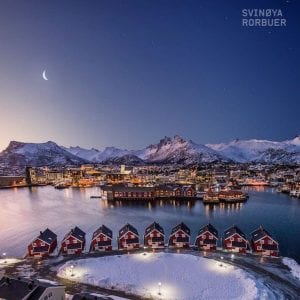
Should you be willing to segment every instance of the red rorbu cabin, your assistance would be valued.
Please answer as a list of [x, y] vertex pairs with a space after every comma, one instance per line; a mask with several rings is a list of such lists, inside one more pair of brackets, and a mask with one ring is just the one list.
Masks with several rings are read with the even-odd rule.
[[236, 226], [232, 226], [231, 228], [227, 229], [224, 233], [224, 238], [223, 245], [225, 249], [234, 252], [245, 253], [247, 249], [248, 243], [248, 242], [244, 233]]
[[50, 255], [54, 251], [57, 246], [57, 235], [47, 228], [44, 232], [41, 231], [39, 236], [34, 240], [31, 243], [28, 247], [28, 255], [32, 257], [45, 257]]
[[103, 225], [97, 229], [93, 234], [91, 243], [90, 248], [90, 252], [95, 251], [111, 251], [112, 249], [112, 238], [113, 234], [111, 230], [104, 225]]
[[195, 245], [201, 250], [216, 250], [218, 238], [218, 232], [214, 226], [210, 224], [208, 224], [206, 225], [200, 229], [196, 238]]
[[62, 254], [80, 254], [83, 252], [85, 245], [85, 233], [81, 229], [76, 226], [76, 227], [70, 230], [65, 236], [62, 242], [61, 246], [61, 250], [60, 250]]
[[261, 225], [260, 227], [251, 233], [252, 238], [251, 241], [253, 251], [254, 251], [261, 254], [265, 256], [275, 256], [275, 257], [279, 256], [279, 243], [275, 240], [273, 238], [269, 233], [267, 230], [265, 230]]
[[158, 224], [159, 223], [154, 222], [152, 224], [148, 226], [145, 230], [144, 240], [144, 244], [146, 247], [155, 248], [164, 248], [164, 237], [165, 237], [163, 228]]
[[171, 234], [169, 238], [169, 245], [170, 247], [183, 248], [189, 248], [190, 238], [190, 230], [184, 223], [180, 223], [172, 229]]
[[135, 249], [139, 249], [140, 246], [139, 241], [139, 235], [137, 229], [132, 226], [132, 225], [128, 223], [125, 226], [120, 229], [118, 239], [118, 248], [122, 250], [122, 249], [126, 250]]

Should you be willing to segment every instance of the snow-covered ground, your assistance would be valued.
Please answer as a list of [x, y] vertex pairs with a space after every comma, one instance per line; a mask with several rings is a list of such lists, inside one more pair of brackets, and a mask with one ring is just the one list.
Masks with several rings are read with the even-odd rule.
[[85, 259], [70, 261], [61, 266], [58, 271], [58, 276], [63, 278], [106, 288], [120, 290], [145, 297], [157, 299], [187, 300], [206, 299], [270, 299], [268, 289], [249, 274], [242, 270], [225, 263], [221, 263], [214, 260], [187, 254], [163, 253], [134, 254]]
[[5, 266], [13, 265], [22, 261], [22, 260], [14, 258], [6, 258], [4, 259], [0, 259], [0, 269], [3, 268], [7, 267]]
[[282, 262], [291, 269], [291, 271], [294, 277], [295, 277], [300, 280], [300, 266], [294, 259], [285, 257], [285, 258], [282, 259]]

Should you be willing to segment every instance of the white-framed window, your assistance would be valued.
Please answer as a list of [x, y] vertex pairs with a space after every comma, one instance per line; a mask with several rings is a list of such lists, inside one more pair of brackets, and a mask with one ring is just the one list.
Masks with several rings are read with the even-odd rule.
[[271, 240], [269, 240], [269, 245], [272, 245], [273, 243], [273, 241]]
[[232, 237], [230, 237], [230, 241], [234, 241], [234, 238]]
[[257, 250], [262, 250], [262, 247], [261, 246], [257, 246]]

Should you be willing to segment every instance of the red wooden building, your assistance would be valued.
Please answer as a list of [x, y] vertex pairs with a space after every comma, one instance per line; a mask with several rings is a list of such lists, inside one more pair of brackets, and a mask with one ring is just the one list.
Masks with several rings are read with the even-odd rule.
[[35, 239], [28, 245], [28, 255], [32, 257], [45, 257], [50, 255], [54, 251], [57, 246], [57, 235], [47, 228], [44, 232], [40, 232], [40, 235]]
[[224, 232], [224, 238], [223, 245], [225, 249], [234, 252], [245, 253], [247, 249], [248, 243], [248, 242], [244, 233], [236, 226], [232, 226]]
[[251, 233], [252, 238], [251, 239], [251, 243], [253, 251], [254, 251], [261, 254], [265, 256], [279, 256], [279, 243], [271, 236], [267, 230], [265, 230], [261, 225], [260, 227]]
[[139, 241], [139, 235], [137, 229], [132, 226], [131, 224], [127, 223], [125, 226], [120, 229], [118, 239], [118, 248], [121, 249], [129, 250], [132, 249], [139, 249], [140, 246]]
[[146, 247], [155, 248], [164, 248], [164, 237], [165, 237], [163, 228], [158, 224], [159, 223], [154, 222], [152, 224], [148, 226], [145, 230], [144, 240], [144, 244]]
[[206, 225], [200, 229], [196, 238], [195, 245], [201, 250], [216, 250], [218, 238], [218, 232], [214, 226], [210, 224], [208, 224]]
[[63, 254], [80, 254], [83, 252], [85, 245], [85, 234], [81, 229], [76, 226], [76, 227], [70, 230], [65, 236], [61, 244], [61, 248], [60, 252]]
[[196, 192], [194, 188], [190, 186], [183, 186], [182, 189], [182, 196], [185, 197], [194, 197], [196, 196]]
[[104, 225], [103, 225], [97, 229], [93, 234], [91, 243], [90, 248], [90, 252], [93, 251], [111, 251], [112, 249], [112, 238], [113, 234], [111, 230]]
[[190, 229], [184, 223], [180, 223], [172, 229], [169, 239], [169, 245], [170, 247], [185, 248], [189, 248], [190, 240]]

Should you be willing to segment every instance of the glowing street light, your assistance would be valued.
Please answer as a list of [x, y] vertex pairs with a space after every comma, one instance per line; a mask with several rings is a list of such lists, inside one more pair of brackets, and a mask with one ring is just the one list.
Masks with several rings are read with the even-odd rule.
[[160, 282], [158, 282], [158, 295], [161, 295], [161, 289], [162, 283]]
[[75, 276], [74, 275], [74, 271], [73, 273], [74, 267], [74, 265], [71, 265], [71, 277]]
[[144, 251], [143, 255], [146, 255], [146, 248], [148, 247], [144, 246], [143, 249], [144, 247]]
[[234, 259], [235, 255], [234, 257], [234, 254], [231, 254], [231, 259]]
[[[220, 257], [221, 259], [222, 262], [224, 258], [223, 256]], [[221, 263], [218, 265], [221, 267], [224, 265]]]
[[4, 263], [7, 263], [6, 258], [6, 253], [5, 252], [2, 254], [4, 258]]

